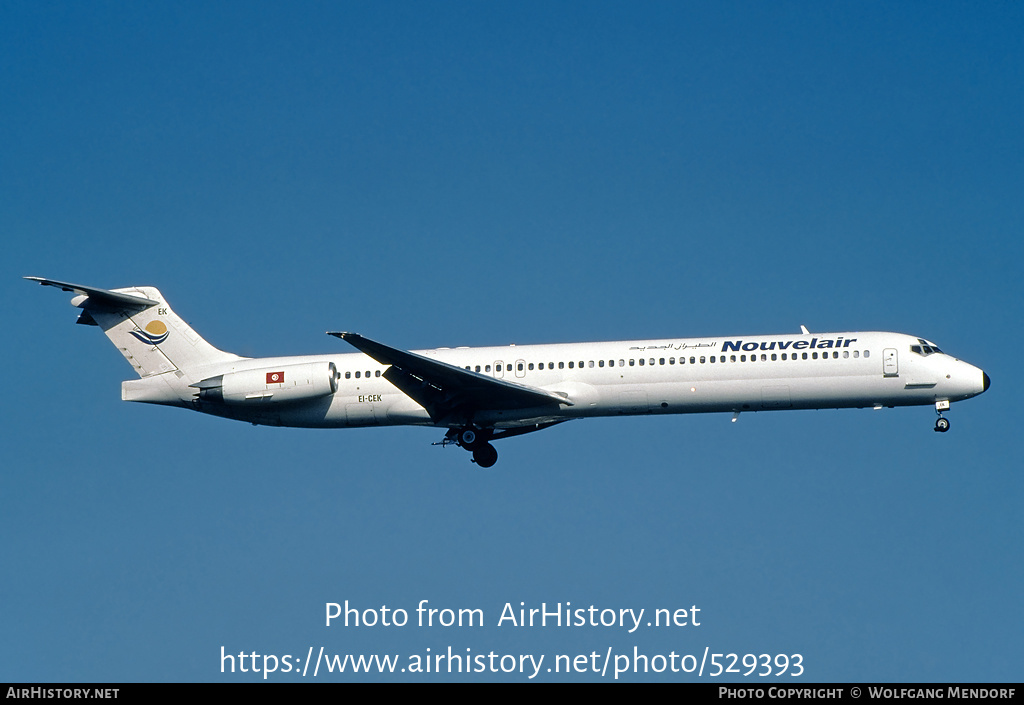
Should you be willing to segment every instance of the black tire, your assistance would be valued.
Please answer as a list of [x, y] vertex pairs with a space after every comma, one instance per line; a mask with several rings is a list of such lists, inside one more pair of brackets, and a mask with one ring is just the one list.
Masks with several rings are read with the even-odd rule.
[[935, 427], [935, 431], [940, 432], [947, 432], [950, 427], [950, 422], [945, 417], [940, 417], [936, 422]]
[[498, 454], [495, 448], [490, 443], [486, 443], [473, 450], [473, 459], [476, 464], [483, 468], [487, 468], [491, 467], [497, 462]]

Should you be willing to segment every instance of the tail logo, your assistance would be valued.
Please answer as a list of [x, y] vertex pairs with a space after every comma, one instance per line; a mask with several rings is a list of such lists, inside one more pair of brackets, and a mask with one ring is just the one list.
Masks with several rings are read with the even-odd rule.
[[145, 326], [145, 330], [135, 330], [130, 332], [134, 337], [145, 344], [152, 345], [158, 345], [164, 342], [168, 336], [168, 327], [161, 321], [157, 320], [153, 320]]

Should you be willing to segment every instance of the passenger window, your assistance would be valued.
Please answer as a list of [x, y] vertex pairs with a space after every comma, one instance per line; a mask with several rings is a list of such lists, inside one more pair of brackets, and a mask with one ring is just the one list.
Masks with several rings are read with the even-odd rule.
[[634, 366], [635, 362], [634, 359], [630, 359], [629, 361], [629, 365], [632, 366]]
[[689, 359], [689, 363], [691, 364], [695, 364], [696, 358], [693, 356], [692, 355]]
[[[598, 367], [602, 368], [605, 366], [605, 362], [603, 359], [598, 361]], [[592, 362], [591, 365], [592, 366], [593, 366]]]
[[382, 371], [378, 370], [376, 371], [375, 372], [375, 377], [379, 377], [381, 376], [381, 372]]
[[710, 356], [709, 361], [709, 363], [713, 363], [712, 364], [716, 362], [716, 357], [714, 356]]
[[517, 363], [517, 370], [519, 371], [523, 371], [523, 363]]
[[665, 358], [659, 358], [659, 364], [661, 365], [665, 365], [666, 363]]
[[675, 359], [674, 357], [670, 357], [669, 359], [669, 363], [670, 365], [674, 365], [675, 363]]
[[346, 371], [345, 376], [346, 379], [350, 379], [352, 374], [351, 371]]
[[528, 369], [532, 371], [533, 369], [534, 371], [534, 363], [529, 363], [528, 365]]
[[870, 352], [869, 350], [865, 350], [863, 356], [866, 358], [870, 357]]
[[773, 353], [771, 355], [771, 360], [773, 361], [777, 361], [777, 354]]
[[813, 352], [812, 355], [812, 359], [818, 359], [818, 354], [817, 352]]
[[355, 374], [355, 376], [358, 380], [361, 376], [361, 372], [360, 371], [356, 371]]
[[489, 365], [485, 365], [485, 372], [491, 372], [491, 366]]
[[[594, 368], [595, 364], [596, 363], [592, 360], [588, 361], [588, 367], [590, 368]], [[603, 361], [600, 362], [602, 363], [601, 365], [603, 368]]]
[[560, 369], [564, 369], [564, 362], [559, 362], [558, 364], [558, 368]]
[[853, 356], [854, 358], [858, 358], [860, 357], [859, 353], [859, 350], [855, 350], [854, 352], [853, 350]]
[[701, 364], [704, 364], [706, 360], [705, 356], [701, 356], [699, 360]]
[[639, 358], [639, 364], [640, 366], [644, 366], [645, 365], [645, 361], [642, 357], [640, 360]]
[[744, 354], [740, 356], [740, 361], [742, 362], [746, 362], [747, 360], [747, 358], [745, 354]]
[[569, 361], [568, 365], [569, 369], [574, 369], [574, 361]]

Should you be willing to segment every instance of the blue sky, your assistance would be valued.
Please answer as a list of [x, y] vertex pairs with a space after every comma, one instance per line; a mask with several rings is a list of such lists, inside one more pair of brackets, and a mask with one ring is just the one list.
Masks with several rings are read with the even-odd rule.
[[[221, 674], [220, 653], [426, 654], [439, 652], [555, 655], [759, 653], [803, 655], [803, 678], [737, 679], [764, 685], [804, 681], [992, 681], [1020, 679], [1022, 457], [1012, 408], [1021, 315], [1024, 71], [1020, 4], [892, 3], [374, 3], [4, 3], [0, 10], [0, 217], [8, 395], [0, 488], [1, 681], [250, 681], [262, 674]], [[65, 294], [21, 281], [28, 274], [103, 286], [156, 285], [198, 332], [219, 347], [249, 356], [349, 351], [324, 330], [353, 330], [403, 348], [785, 332], [884, 329], [918, 334], [986, 370], [994, 382], [986, 395], [952, 407], [950, 434], [934, 434], [931, 409], [773, 413], [579, 421], [499, 444], [499, 465], [481, 472], [460, 449], [430, 447], [443, 433], [414, 427], [335, 432], [260, 428], [177, 410], [121, 403], [118, 383], [133, 373], [97, 329], [76, 325]], [[699, 628], [497, 627], [503, 605], [525, 603], [614, 609], [701, 608]], [[475, 628], [324, 627], [325, 602], [413, 610], [424, 599], [437, 608], [480, 608], [487, 623]], [[527, 680], [524, 674], [394, 676], [398, 679]], [[609, 675], [541, 673], [536, 680], [610, 680]], [[688, 680], [695, 676], [647, 673], [621, 679]], [[276, 673], [267, 680], [300, 682], [296, 673]]]

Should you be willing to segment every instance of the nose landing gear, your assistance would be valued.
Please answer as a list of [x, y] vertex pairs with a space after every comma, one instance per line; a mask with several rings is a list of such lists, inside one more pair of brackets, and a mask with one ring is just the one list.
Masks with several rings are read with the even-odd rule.
[[950, 423], [949, 420], [942, 416], [942, 411], [949, 409], [949, 400], [945, 401], [938, 401], [935, 405], [938, 416], [935, 424], [934, 431], [944, 433], [948, 431], [950, 427]]

